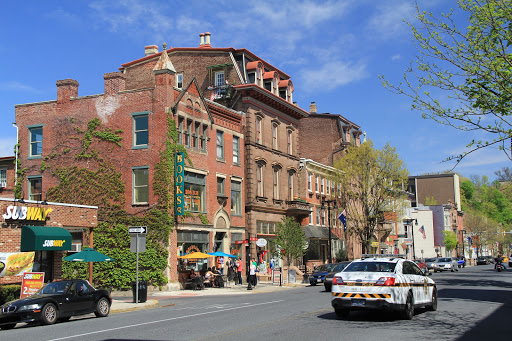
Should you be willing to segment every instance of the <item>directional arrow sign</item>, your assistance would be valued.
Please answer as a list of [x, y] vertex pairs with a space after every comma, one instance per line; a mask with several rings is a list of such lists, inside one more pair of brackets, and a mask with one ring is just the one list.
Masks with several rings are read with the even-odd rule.
[[128, 233], [133, 234], [146, 234], [147, 232], [147, 226], [133, 226], [128, 228]]

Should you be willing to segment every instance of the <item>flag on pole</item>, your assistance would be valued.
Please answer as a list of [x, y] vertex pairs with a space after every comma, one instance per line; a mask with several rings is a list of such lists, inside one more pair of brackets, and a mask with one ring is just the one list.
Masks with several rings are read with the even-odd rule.
[[340, 220], [344, 227], [344, 231], [346, 231], [347, 227], [346, 220], [346, 210], [344, 209], [338, 217], [339, 221]]
[[426, 235], [424, 227], [424, 225], [422, 225], [419, 230], [419, 232], [423, 235], [423, 239], [426, 239]]

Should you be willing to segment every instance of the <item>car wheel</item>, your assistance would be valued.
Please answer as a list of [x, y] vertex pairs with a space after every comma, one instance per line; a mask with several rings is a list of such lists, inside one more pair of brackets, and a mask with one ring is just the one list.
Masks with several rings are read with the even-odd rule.
[[53, 324], [57, 321], [58, 315], [58, 311], [55, 305], [51, 303], [47, 303], [43, 308], [41, 312], [41, 322], [48, 325]]
[[337, 317], [340, 318], [346, 319], [348, 318], [350, 314], [350, 310], [346, 309], [336, 309], [335, 312]]
[[437, 295], [437, 291], [434, 287], [432, 295], [431, 303], [428, 307], [428, 310], [432, 311], [436, 311], [437, 309], [437, 301], [438, 303]]
[[13, 329], [16, 325], [16, 323], [11, 323], [13, 324], [5, 324], [0, 326], [0, 329], [5, 330]]
[[407, 298], [405, 306], [403, 311], [402, 312], [402, 318], [407, 320], [411, 320], [413, 318], [414, 314], [413, 296], [412, 296], [411, 292], [409, 292]]
[[98, 317], [104, 317], [108, 316], [110, 310], [110, 306], [108, 300], [104, 297], [103, 297], [97, 302], [95, 314]]

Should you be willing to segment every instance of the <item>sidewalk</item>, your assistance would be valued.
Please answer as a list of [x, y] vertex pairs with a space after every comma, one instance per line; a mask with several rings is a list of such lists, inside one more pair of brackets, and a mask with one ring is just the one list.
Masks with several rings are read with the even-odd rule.
[[264, 293], [290, 289], [296, 287], [309, 285], [309, 283], [305, 284], [299, 282], [288, 284], [278, 285], [274, 285], [270, 282], [260, 282], [249, 291], [246, 284], [242, 285], [232, 285], [221, 288], [205, 288], [202, 290], [178, 290], [180, 289], [161, 291], [148, 291], [147, 301], [143, 303], [135, 303], [131, 291], [113, 291], [111, 294], [112, 300], [111, 313], [123, 312], [141, 309], [146, 309], [155, 307], [159, 305], [159, 300], [173, 298], [226, 295], [243, 295]]

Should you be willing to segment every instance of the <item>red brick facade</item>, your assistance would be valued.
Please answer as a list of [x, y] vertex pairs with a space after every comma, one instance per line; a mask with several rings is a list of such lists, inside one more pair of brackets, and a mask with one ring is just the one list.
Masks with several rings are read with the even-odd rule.
[[[41, 226], [53, 226], [75, 231], [82, 231], [84, 244], [87, 242], [89, 234], [97, 225], [97, 208], [92, 206], [84, 206], [54, 203], [49, 203], [45, 205], [39, 202], [26, 201], [22, 203], [17, 200], [0, 198], [0, 252], [12, 253], [15, 252], [20, 252], [21, 240], [21, 227], [34, 225]], [[46, 209], [51, 209], [45, 222], [20, 220], [4, 219], [3, 216], [6, 212], [8, 206], [17, 206], [34, 207]], [[62, 275], [62, 263], [63, 251], [53, 251], [54, 279], [59, 279]], [[21, 276], [0, 277], [0, 284], [13, 283], [19, 283], [21, 280]]]

